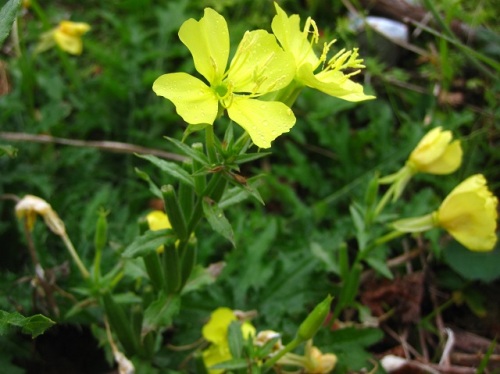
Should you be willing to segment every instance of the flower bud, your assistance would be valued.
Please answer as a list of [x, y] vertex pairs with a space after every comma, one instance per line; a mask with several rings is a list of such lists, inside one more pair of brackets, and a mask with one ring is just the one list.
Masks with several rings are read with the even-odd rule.
[[297, 333], [297, 339], [300, 341], [305, 341], [313, 338], [325, 320], [330, 310], [331, 301], [334, 300], [332, 296], [328, 295], [324, 300], [317, 305], [301, 324]]

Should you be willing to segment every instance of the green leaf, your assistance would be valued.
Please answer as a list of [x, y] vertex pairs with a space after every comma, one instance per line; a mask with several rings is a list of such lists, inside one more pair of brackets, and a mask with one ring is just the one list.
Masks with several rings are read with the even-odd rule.
[[0, 46], [1, 46], [9, 34], [12, 28], [12, 26], [16, 17], [21, 4], [21, 0], [9, 0], [2, 8], [0, 11]]
[[18, 149], [13, 147], [9, 145], [0, 145], [0, 157], [4, 155], [6, 155], [11, 158], [15, 158], [17, 155]]
[[20, 314], [16, 312], [10, 313], [0, 310], [0, 335], [5, 335], [10, 327], [17, 327], [21, 328], [21, 332], [26, 334], [30, 334], [34, 338], [45, 332], [46, 330], [55, 324], [55, 322], [44, 316], [40, 314], [34, 315], [29, 317], [25, 317]]
[[138, 176], [142, 179], [148, 183], [150, 191], [156, 196], [161, 199], [163, 199], [163, 197], [160, 189], [152, 180], [148, 174], [142, 171], [138, 168], [135, 168], [135, 171]]
[[187, 172], [179, 165], [175, 163], [163, 160], [155, 156], [151, 155], [143, 155], [137, 154], [137, 156], [144, 159], [149, 161], [160, 169], [181, 182], [189, 185], [194, 187], [194, 181], [192, 176]]
[[200, 164], [204, 165], [208, 165], [209, 163], [207, 158], [204, 153], [200, 152], [195, 149], [176, 139], [167, 137], [166, 139], [173, 143], [176, 146], [186, 155], [194, 160], [198, 161]]
[[469, 280], [477, 280], [486, 282], [490, 282], [500, 277], [500, 266], [497, 265], [500, 263], [500, 245], [497, 244], [497, 246], [492, 252], [474, 252], [467, 249], [459, 243], [455, 241], [453, 241], [443, 249], [443, 255], [445, 260], [452, 269], [465, 278]]
[[141, 333], [143, 336], [152, 331], [170, 326], [172, 323], [172, 318], [180, 311], [180, 296], [171, 294], [169, 295], [163, 292], [161, 292], [158, 299], [151, 303], [144, 312], [144, 320]]
[[320, 244], [316, 242], [311, 242], [310, 247], [311, 253], [322, 262], [325, 266], [326, 270], [334, 273], [338, 275], [340, 271], [338, 263], [335, 262], [332, 253], [325, 250]]
[[203, 198], [203, 210], [206, 217], [213, 230], [220, 234], [231, 242], [235, 246], [233, 229], [231, 225], [225, 216], [223, 211], [216, 202], [207, 198]]
[[370, 266], [372, 268], [377, 272], [385, 277], [389, 279], [393, 279], [393, 275], [391, 271], [387, 265], [386, 262], [378, 258], [374, 257], [370, 257], [365, 260]]
[[240, 359], [234, 359], [219, 363], [210, 367], [210, 369], [233, 370], [244, 369], [248, 367], [248, 363], [246, 359], [242, 358], [238, 358]]
[[211, 126], [207, 124], [190, 124], [186, 129], [184, 132], [183, 136], [182, 141], [185, 141], [190, 134], [204, 130], [207, 126]]
[[241, 164], [253, 161], [267, 156], [271, 154], [271, 152], [261, 152], [259, 153], [255, 153], [243, 154], [236, 157], [235, 163], [240, 164]]
[[163, 229], [165, 230], [148, 231], [144, 234], [136, 238], [124, 251], [122, 255], [127, 258], [135, 258], [146, 255], [152, 251], [156, 251], [157, 248], [164, 244], [167, 238], [173, 236], [171, 229]]
[[232, 321], [228, 328], [227, 336], [228, 340], [229, 349], [233, 358], [238, 359], [242, 357], [242, 353], [244, 344], [244, 341], [241, 329], [241, 324], [237, 321]]

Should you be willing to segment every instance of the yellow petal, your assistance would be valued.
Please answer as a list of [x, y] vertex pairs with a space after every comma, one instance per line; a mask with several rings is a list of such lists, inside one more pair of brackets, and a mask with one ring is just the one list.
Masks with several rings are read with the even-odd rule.
[[291, 54], [283, 51], [279, 46], [274, 36], [263, 30], [255, 30], [257, 31], [246, 32], [242, 40], [239, 45], [228, 71], [227, 81], [232, 83], [234, 92], [244, 92], [257, 94], [261, 94], [278, 90], [288, 85], [292, 80], [295, 74], [295, 65]]
[[220, 345], [212, 345], [205, 349], [202, 353], [202, 355], [205, 366], [208, 370], [209, 374], [219, 374], [225, 371], [221, 369], [208, 369], [211, 367], [219, 363], [230, 360], [232, 357], [228, 345], [218, 346]]
[[215, 310], [211, 315], [209, 322], [203, 326], [202, 330], [202, 334], [204, 338], [214, 344], [218, 345], [222, 345], [227, 344], [227, 331], [229, 326], [231, 322], [237, 319], [232, 310], [228, 308], [224, 307], [220, 307]]
[[81, 22], [63, 21], [61, 21], [58, 27], [59, 31], [68, 35], [81, 37], [79, 36], [81, 36], [88, 32], [91, 28], [89, 24]]
[[82, 41], [80, 36], [76, 36], [68, 34], [61, 32], [59, 29], [54, 32], [54, 38], [58, 46], [63, 50], [71, 54], [75, 55], [79, 55], [82, 53], [83, 45]]
[[428, 132], [417, 145], [410, 155], [409, 160], [416, 168], [419, 171], [425, 172], [428, 167], [442, 156], [452, 139], [452, 135], [450, 131], [443, 131], [441, 127], [437, 127]]
[[213, 124], [217, 115], [218, 109], [218, 100], [213, 91], [205, 84], [200, 80], [186, 73], [172, 73], [165, 74], [156, 79], [153, 85], [153, 89], [156, 94], [164, 97], [173, 102], [179, 115], [189, 124]]
[[446, 198], [441, 205], [438, 211], [438, 218], [439, 225], [445, 229], [458, 241], [470, 250], [479, 251], [488, 251], [493, 249], [497, 240], [496, 232], [497, 220], [497, 210], [498, 200], [488, 189], [484, 176], [479, 174], [471, 176], [454, 189]]
[[179, 37], [192, 54], [196, 70], [201, 74], [213, 85], [219, 84], [225, 71], [229, 54], [229, 33], [226, 19], [211, 8], [206, 8], [204, 12], [204, 16], [198, 21], [190, 19], [183, 23], [179, 32]]
[[269, 148], [272, 141], [282, 134], [289, 131], [294, 125], [296, 120], [294, 115], [290, 108], [281, 102], [269, 102], [252, 99], [242, 96], [235, 96], [231, 105], [228, 109], [229, 117], [248, 132], [254, 144], [261, 148]]
[[158, 210], [154, 210], [147, 215], [146, 218], [150, 230], [155, 231], [165, 229], [172, 228], [167, 215], [162, 211]]
[[461, 145], [459, 140], [455, 140], [447, 146], [441, 156], [432, 162], [427, 165], [421, 165], [421, 169], [419, 171], [438, 175], [449, 174], [457, 170], [461, 166], [463, 152], [462, 151]]
[[306, 86], [316, 89], [331, 96], [337, 97], [347, 101], [355, 102], [367, 100], [376, 98], [375, 96], [365, 95], [363, 91], [363, 86], [347, 78], [342, 72], [330, 70], [322, 71], [315, 75], [313, 71], [313, 67], [309, 64], [304, 64], [299, 69], [297, 73], [297, 80]]
[[308, 64], [316, 68], [319, 63], [319, 60], [313, 50], [312, 43], [308, 39], [308, 33], [301, 32], [300, 23], [300, 17], [297, 15], [288, 16], [279, 6], [275, 1], [275, 6], [277, 14], [273, 19], [272, 24], [272, 29], [274, 34], [279, 41], [284, 50], [293, 54], [297, 67], [303, 64]]

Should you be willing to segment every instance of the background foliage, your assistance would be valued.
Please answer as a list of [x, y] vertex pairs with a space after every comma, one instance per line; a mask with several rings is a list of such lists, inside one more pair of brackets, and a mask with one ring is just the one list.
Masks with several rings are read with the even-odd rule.
[[[465, 177], [480, 171], [486, 176], [494, 193], [499, 196], [499, 82], [469, 60], [463, 50], [440, 35], [424, 32], [413, 34], [409, 42], [425, 51], [421, 55], [389, 43], [386, 50], [369, 46], [380, 42], [352, 31], [346, 9], [340, 1], [313, 0], [301, 2], [283, 1], [279, 4], [289, 12], [314, 17], [326, 41], [338, 37], [337, 48], [364, 45], [366, 70], [361, 78], [368, 91], [378, 99], [356, 105], [306, 90], [296, 104], [297, 123], [291, 132], [274, 141], [271, 155], [242, 168], [242, 176], [262, 175], [259, 188], [266, 205], [249, 200], [226, 210], [235, 232], [236, 248], [203, 225], [200, 229], [200, 260], [203, 265], [224, 261], [226, 265], [215, 284], [183, 298], [183, 312], [168, 337], [173, 345], [187, 344], [200, 338], [200, 329], [210, 312], [219, 306], [258, 311], [257, 323], [261, 329], [271, 328], [291, 337], [308, 310], [327, 293], [338, 293], [337, 251], [346, 242], [352, 256], [355, 252], [355, 232], [349, 212], [350, 203], [362, 202], [367, 183], [377, 171], [384, 175], [397, 170], [428, 127], [443, 126], [462, 140], [466, 156], [462, 168], [454, 175], [439, 177], [419, 176], [405, 193], [406, 202], [392, 206], [392, 214], [406, 216], [422, 214], [434, 209], [444, 196]], [[99, 141], [111, 140], [176, 152], [165, 136], [180, 138], [185, 127], [171, 104], [152, 93], [152, 81], [165, 72], [194, 70], [187, 49], [178, 41], [177, 31], [184, 19], [200, 17], [203, 8], [209, 5], [226, 16], [235, 40], [247, 29], [269, 26], [275, 11], [270, 0], [178, 1], [90, 1], [82, 2], [66, 0], [23, 7], [17, 25], [21, 53], [17, 53], [12, 38], [3, 45], [0, 56], [0, 106], [0, 132], [44, 134], [62, 138]], [[158, 204], [134, 168], [146, 171], [158, 185], [174, 182], [144, 160], [130, 154], [108, 152], [90, 147], [80, 148], [49, 143], [16, 142], [3, 140], [2, 145], [10, 144], [17, 149], [17, 157], [0, 156], [0, 194], [33, 194], [45, 198], [64, 220], [67, 230], [84, 261], [91, 262], [97, 212], [101, 207], [109, 211], [109, 246], [104, 254], [103, 267], [111, 268], [118, 252], [124, 249], [139, 231], [137, 220]], [[467, 303], [449, 306], [470, 316], [471, 324], [464, 327], [494, 339], [489, 320], [499, 315], [485, 300], [489, 290], [499, 285], [499, 248], [488, 254], [469, 253], [456, 243], [443, 244], [438, 232], [429, 232], [428, 262], [413, 265], [427, 270], [429, 282], [443, 292], [442, 304], [458, 291]], [[0, 200], [1, 261], [0, 266], [0, 309], [30, 315], [41, 312], [53, 317], [41, 300], [34, 304], [28, 278], [32, 271], [21, 228], [15, 218], [12, 201]], [[454, 19], [491, 32], [489, 43], [473, 46], [482, 54], [499, 61], [498, 10], [492, 2], [447, 0], [434, 6], [448, 24]], [[378, 342], [375, 352], [392, 346], [379, 328], [350, 333], [322, 331], [317, 341], [340, 356], [339, 369], [359, 370], [367, 364], [367, 347]], [[33, 51], [40, 35], [65, 18], [92, 24], [92, 31], [84, 37], [84, 54], [73, 58], [55, 49], [36, 56]], [[61, 266], [68, 258], [59, 240], [39, 224], [34, 235], [42, 264], [47, 268], [55, 268], [58, 287], [77, 295], [78, 275]], [[58, 295], [61, 324], [89, 326], [96, 321], [93, 309], [74, 317], [68, 313], [75, 303]], [[19, 335], [0, 356], [15, 357], [20, 367], [30, 368], [21, 352], [25, 339]], [[423, 245], [411, 238], [387, 247], [381, 258], [400, 256], [403, 248]], [[178, 364], [183, 357], [165, 356], [163, 366]], [[478, 62], [495, 77], [499, 73], [481, 61]], [[405, 267], [394, 268], [395, 275], [404, 275]], [[423, 307], [423, 316], [432, 312], [432, 305]], [[193, 133], [187, 140], [194, 143], [199, 135]], [[355, 2], [362, 15], [367, 12]]]

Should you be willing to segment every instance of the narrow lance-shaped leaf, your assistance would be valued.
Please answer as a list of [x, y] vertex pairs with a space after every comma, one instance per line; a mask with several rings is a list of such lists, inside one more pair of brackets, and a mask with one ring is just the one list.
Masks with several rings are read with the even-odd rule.
[[171, 229], [163, 229], [165, 230], [148, 231], [143, 235], [136, 238], [125, 250], [122, 255], [128, 258], [135, 258], [147, 255], [149, 252], [154, 251], [163, 244], [169, 235], [173, 235]]
[[231, 242], [235, 246], [233, 230], [231, 225], [225, 216], [224, 213], [217, 203], [209, 198], [205, 198], [203, 201], [203, 211], [207, 219], [213, 230], [220, 234]]
[[179, 180], [180, 182], [185, 183], [191, 186], [194, 186], [194, 182], [192, 176], [188, 173], [179, 165], [175, 163], [163, 160], [155, 156], [151, 155], [141, 155], [137, 154], [137, 156], [144, 159], [149, 161], [156, 166], [171, 176]]
[[10, 0], [0, 9], [0, 47], [9, 34], [21, 4], [21, 0]]

